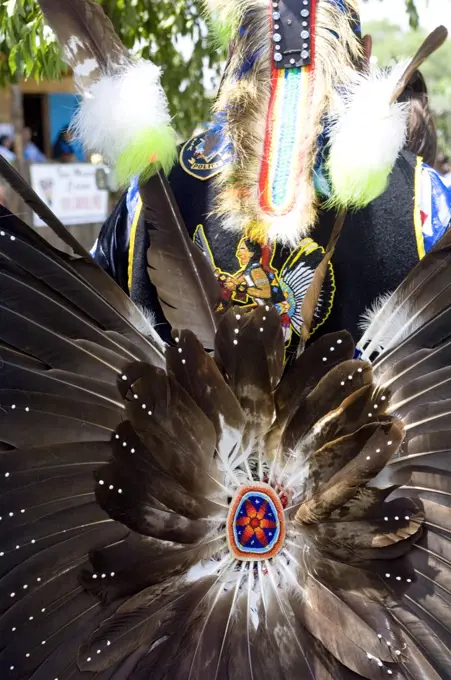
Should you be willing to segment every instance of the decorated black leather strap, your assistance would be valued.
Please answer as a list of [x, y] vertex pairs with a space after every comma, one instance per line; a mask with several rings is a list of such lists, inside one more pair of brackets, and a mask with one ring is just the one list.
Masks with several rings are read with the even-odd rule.
[[312, 38], [315, 0], [273, 0], [273, 8], [272, 19], [274, 50], [273, 58], [276, 68], [298, 68], [311, 64], [312, 58]]

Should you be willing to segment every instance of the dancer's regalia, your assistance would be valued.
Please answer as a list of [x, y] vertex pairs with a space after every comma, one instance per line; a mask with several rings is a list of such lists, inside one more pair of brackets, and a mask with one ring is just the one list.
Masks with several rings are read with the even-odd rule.
[[[346, 208], [370, 200], [384, 188], [398, 149], [373, 176], [374, 165], [342, 177], [341, 136], [353, 122], [352, 104], [368, 83], [365, 78], [353, 91], [354, 76], [345, 77], [347, 62], [334, 69], [332, 53], [344, 58], [338, 46], [345, 36], [352, 58], [351, 3], [302, 0], [299, 20], [299, 2], [274, 1], [270, 19], [267, 1], [214, 3], [226, 27], [248, 37], [256, 51], [253, 65], [272, 69], [274, 89], [300, 80], [313, 92], [309, 113], [315, 125], [276, 153], [301, 153], [306, 165], [283, 185], [264, 200], [292, 199], [299, 209], [278, 214], [275, 206], [261, 204], [254, 171], [272, 173], [272, 165], [257, 160], [221, 179], [217, 208], [243, 235], [243, 277], [253, 277], [252, 257], [274, 237], [294, 241], [314, 224], [317, 200], [309, 182], [314, 176], [327, 182], [338, 215], [328, 247], [304, 296], [298, 356], [286, 367], [286, 338], [279, 308], [263, 298], [256, 311], [221, 302], [220, 283], [208, 259], [189, 238], [162, 170], [173, 154], [173, 133], [154, 67], [131, 62], [99, 8], [92, 0], [73, 0], [61, 9], [57, 1], [40, 1], [66, 50], [66, 56], [86, 93], [79, 124], [93, 146], [108, 148], [124, 176], [143, 171], [140, 189], [146, 219], [152, 226], [148, 271], [173, 330], [173, 342], [165, 345], [144, 315], [81, 247], [8, 165], [0, 160], [1, 172], [53, 229], [69, 255], [51, 246], [16, 217], [3, 210], [0, 226], [0, 447], [1, 521], [0, 528], [1, 678], [31, 680], [121, 679], [144, 680], [348, 680], [369, 679], [447, 680], [451, 666], [451, 469], [450, 465], [451, 395], [451, 234], [447, 232], [374, 314], [359, 344], [361, 359], [355, 359], [355, 342], [346, 330], [307, 342]], [[127, 93], [128, 79], [146, 70], [156, 117], [132, 132], [93, 126], [98, 101], [111, 85], [118, 96]], [[384, 112], [403, 119], [394, 102], [410, 72], [399, 70]], [[257, 17], [272, 21], [273, 43], [261, 46]], [[243, 103], [238, 96], [226, 111], [229, 126], [253, 92], [250, 82]], [[235, 52], [229, 67], [246, 84], [243, 52]], [[445, 37], [439, 29], [426, 43], [412, 68]], [[328, 117], [326, 155], [317, 153], [318, 132]], [[256, 140], [244, 137], [240, 149], [245, 158], [260, 151]], [[325, 95], [330, 103], [340, 94], [335, 118], [320, 102]], [[320, 36], [331, 49], [322, 54]]]

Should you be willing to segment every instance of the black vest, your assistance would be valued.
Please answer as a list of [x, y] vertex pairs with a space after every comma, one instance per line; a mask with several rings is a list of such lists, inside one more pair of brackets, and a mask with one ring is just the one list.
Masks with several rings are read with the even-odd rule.
[[[327, 244], [335, 218], [335, 213], [326, 211], [320, 214], [319, 222], [309, 238], [303, 240], [297, 249], [291, 252], [287, 247], [263, 248], [221, 228], [217, 220], [209, 215], [214, 197], [214, 181], [190, 174], [179, 163], [170, 174], [170, 182], [190, 235], [212, 260], [223, 290], [223, 306], [238, 304], [247, 308], [268, 303], [274, 304], [280, 312], [288, 353], [297, 346], [301, 321], [300, 310], [305, 292]], [[388, 190], [367, 208], [348, 215], [332, 261], [316, 315], [314, 335], [347, 328], [357, 340], [360, 334], [358, 326], [361, 315], [379, 296], [394, 290], [419, 260], [414, 224], [414, 194], [416, 157], [404, 152], [394, 168]], [[103, 228], [99, 240], [97, 259], [130, 295], [136, 303], [153, 311], [156, 317], [157, 329], [166, 341], [171, 336], [147, 273], [147, 253], [150, 243], [152, 228], [140, 217], [137, 221], [132, 240], [134, 252], [129, 254], [129, 238], [126, 206], [124, 197]]]

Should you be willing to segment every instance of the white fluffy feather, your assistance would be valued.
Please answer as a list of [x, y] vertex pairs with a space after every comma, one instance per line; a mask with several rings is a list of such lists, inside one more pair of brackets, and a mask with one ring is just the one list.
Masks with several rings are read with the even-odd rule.
[[329, 166], [345, 178], [355, 177], [357, 182], [361, 182], [363, 177], [371, 177], [380, 172], [389, 173], [405, 143], [407, 134], [408, 106], [404, 104], [392, 103], [394, 94], [407, 65], [404, 61], [387, 72], [377, 68], [366, 73], [354, 73], [350, 79], [351, 85], [337, 98], [330, 128], [330, 141], [331, 139]]
[[131, 64], [116, 74], [102, 76], [86, 93], [72, 126], [76, 135], [88, 149], [100, 153], [110, 164], [114, 165], [119, 156], [139, 134], [150, 128], [170, 125], [171, 121], [166, 96], [161, 85], [161, 70], [150, 61], [140, 60]]

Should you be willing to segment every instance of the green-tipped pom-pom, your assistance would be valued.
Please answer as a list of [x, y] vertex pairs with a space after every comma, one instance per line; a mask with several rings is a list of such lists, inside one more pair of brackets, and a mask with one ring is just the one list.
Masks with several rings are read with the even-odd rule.
[[146, 129], [137, 134], [132, 143], [128, 145], [126, 150], [121, 153], [116, 163], [115, 172], [117, 180], [122, 186], [128, 184], [132, 178], [139, 175], [146, 180], [161, 169], [168, 175], [177, 159], [177, 145], [176, 134], [171, 125]]
[[392, 166], [375, 168], [368, 167], [364, 167], [357, 165], [353, 167], [346, 164], [334, 162], [329, 157], [328, 168], [328, 175], [330, 180], [332, 192], [331, 196], [328, 202], [329, 206], [353, 209], [361, 209], [365, 207], [385, 192], [388, 186], [390, 175], [392, 171]]

